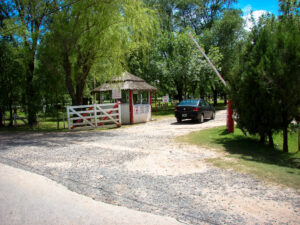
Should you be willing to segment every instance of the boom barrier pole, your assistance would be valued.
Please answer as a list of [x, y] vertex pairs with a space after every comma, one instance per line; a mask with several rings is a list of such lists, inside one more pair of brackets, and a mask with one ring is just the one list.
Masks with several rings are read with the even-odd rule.
[[[190, 33], [189, 35], [190, 37], [198, 48], [203, 55], [206, 59], [217, 75], [221, 81], [224, 85], [225, 86], [227, 86], [225, 81], [221, 75], [213, 64], [209, 58], [205, 53], [203, 49], [202, 49], [198, 43]], [[232, 117], [233, 115], [233, 111], [231, 107], [231, 102], [232, 101], [228, 100], [227, 105], [227, 130], [229, 133], [233, 133], [234, 131], [234, 122]]]

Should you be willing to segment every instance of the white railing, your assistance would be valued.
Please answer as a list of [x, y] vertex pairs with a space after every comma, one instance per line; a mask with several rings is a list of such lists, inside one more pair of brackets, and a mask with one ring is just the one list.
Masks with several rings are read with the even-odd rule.
[[99, 127], [110, 126], [116, 124], [119, 128], [121, 125], [121, 109], [120, 102], [116, 102], [118, 103], [106, 104], [83, 105], [75, 106], [67, 106], [67, 112], [68, 124], [69, 132], [77, 127], [83, 128], [82, 127], [96, 128]]

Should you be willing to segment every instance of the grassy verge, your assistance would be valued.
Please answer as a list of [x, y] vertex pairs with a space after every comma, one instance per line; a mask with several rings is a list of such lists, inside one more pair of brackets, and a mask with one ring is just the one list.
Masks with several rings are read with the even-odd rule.
[[170, 117], [174, 117], [174, 108], [176, 107], [172, 106], [168, 106], [165, 110], [165, 108], [158, 108], [156, 112], [154, 107], [152, 110], [153, 110], [152, 113], [152, 118], [156, 120], [158, 120]]
[[[9, 122], [9, 113], [7, 110], [5, 116], [6, 120], [5, 123], [5, 127], [0, 127], [0, 132], [27, 132], [25, 131], [32, 132], [63, 132], [68, 131], [68, 126], [67, 122], [66, 113], [65, 114], [65, 122], [63, 122], [63, 116], [62, 112], [59, 112], [59, 127], [57, 130], [57, 120], [55, 116], [45, 116], [44, 114], [40, 113], [38, 116], [38, 124], [37, 124], [32, 128], [26, 124], [25, 125], [23, 120], [19, 119], [16, 120], [17, 124], [16, 126], [8, 126]], [[19, 110], [18, 111], [18, 116], [22, 118], [25, 118], [25, 122], [27, 123], [27, 115]]]
[[215, 107], [215, 109], [216, 111], [223, 110], [227, 108], [227, 105], [224, 105], [224, 103], [218, 103]]
[[239, 172], [251, 174], [260, 179], [270, 182], [294, 188], [299, 189], [300, 185], [300, 152], [297, 152], [297, 134], [295, 133], [289, 135], [289, 153], [282, 153], [282, 134], [278, 134], [274, 135], [275, 149], [272, 149], [266, 145], [259, 143], [257, 137], [245, 137], [239, 129], [236, 129], [234, 134], [227, 134], [225, 127], [219, 127], [192, 133], [188, 135], [179, 137], [178, 141], [186, 142], [215, 150], [222, 153], [223, 157], [207, 159], [207, 161], [218, 167], [225, 169], [233, 169]]
[[0, 133], [3, 132], [22, 132], [26, 131], [31, 132], [64, 132], [68, 131], [68, 125], [66, 120], [65, 123], [65, 129], [62, 121], [60, 121], [59, 125], [59, 129], [57, 129], [57, 122], [49, 119], [49, 120], [40, 121], [38, 125], [36, 125], [32, 128], [31, 128], [27, 125], [24, 124], [23, 121], [19, 120], [17, 120], [17, 126], [13, 126], [9, 127], [8, 126], [4, 127], [0, 127]]

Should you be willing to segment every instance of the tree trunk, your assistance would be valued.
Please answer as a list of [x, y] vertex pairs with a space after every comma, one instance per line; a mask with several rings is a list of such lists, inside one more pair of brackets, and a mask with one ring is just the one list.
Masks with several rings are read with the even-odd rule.
[[27, 103], [28, 119], [28, 123], [31, 128], [32, 128], [35, 123], [36, 125], [37, 120], [36, 116], [36, 112], [37, 110], [35, 106], [35, 91], [33, 85], [34, 64], [34, 57], [29, 64], [28, 67], [29, 67], [27, 72], [26, 83], [26, 89]]
[[76, 101], [78, 105], [82, 105], [83, 103], [83, 94], [84, 86], [82, 84], [78, 84], [80, 85], [77, 85], [76, 90]]
[[202, 99], [204, 99], [205, 95], [205, 93], [202, 87], [201, 88], [201, 83], [199, 86], [199, 97]]
[[286, 124], [283, 128], [283, 152], [288, 152], [288, 135], [287, 126]]
[[297, 128], [298, 132], [298, 151], [300, 151], [300, 114], [295, 118], [298, 126], [298, 130]]
[[247, 133], [244, 129], [240, 127], [239, 129], [241, 130], [244, 135], [244, 136], [248, 137]]
[[213, 90], [213, 105], [216, 106], [217, 106], [217, 94], [218, 94], [217, 90]]
[[13, 114], [12, 110], [13, 112], [12, 106], [10, 103], [9, 109], [10, 117], [10, 121], [8, 126], [10, 127], [13, 126]]
[[300, 151], [300, 123], [298, 123], [298, 151]]
[[183, 100], [182, 96], [183, 94], [183, 87], [182, 83], [178, 82], [176, 84], [177, 94], [178, 92], [178, 98], [179, 102]]
[[58, 103], [56, 109], [57, 125], [57, 131], [59, 128], [59, 116]]
[[3, 118], [3, 116], [5, 112], [6, 111], [2, 110], [1, 106], [0, 109], [0, 127], [4, 127]]
[[77, 102], [73, 85], [73, 82], [71, 76], [71, 64], [69, 60], [69, 57], [67, 53], [64, 53], [63, 56], [63, 66], [65, 74], [65, 83], [70, 96], [72, 100], [72, 105], [77, 105]]
[[180, 87], [177, 91], [178, 91], [178, 98], [179, 102], [183, 100], [182, 94], [183, 96], [183, 91]]
[[264, 132], [263, 134], [259, 134], [260, 136], [260, 141], [258, 142], [262, 143], [265, 143], [265, 139], [266, 139]]
[[226, 107], [227, 103], [227, 94], [224, 94], [224, 104]]
[[274, 148], [274, 144], [272, 135], [272, 131], [269, 131], [268, 134], [268, 145], [272, 148]]

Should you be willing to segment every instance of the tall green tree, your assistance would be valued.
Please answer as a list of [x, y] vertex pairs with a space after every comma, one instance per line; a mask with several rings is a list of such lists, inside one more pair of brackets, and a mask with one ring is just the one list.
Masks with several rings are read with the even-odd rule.
[[38, 64], [36, 74], [36, 82], [39, 87], [39, 93], [40, 101], [43, 106], [43, 110], [45, 114], [52, 116], [57, 118], [57, 129], [59, 129], [59, 109], [64, 106], [68, 99], [66, 99], [67, 92], [64, 80], [64, 74], [62, 69], [59, 65], [61, 58], [57, 56], [55, 52], [56, 48], [49, 48], [49, 45], [44, 44], [45, 39], [42, 39], [41, 44], [39, 45], [37, 58]]
[[238, 2], [235, 0], [222, 0], [224, 1], [216, 0], [204, 0], [200, 1], [196, 0], [177, 0], [175, 2], [177, 11], [174, 11], [175, 17], [175, 23], [179, 29], [184, 29], [188, 27], [192, 28], [196, 35], [201, 35], [203, 30], [210, 29], [215, 21], [221, 19], [223, 15], [222, 15], [225, 10], [229, 8], [232, 4]]
[[22, 50], [25, 77], [25, 82], [24, 86], [25, 90], [25, 103], [28, 114], [28, 121], [31, 126], [36, 123], [36, 115], [39, 103], [36, 100], [38, 96], [36, 89], [35, 83], [36, 57], [38, 44], [41, 36], [45, 30], [45, 22], [49, 14], [53, 9], [57, 2], [50, 0], [12, 0], [10, 3], [10, 11], [5, 14], [10, 18], [4, 21], [5, 25], [5, 28], [1, 34], [3, 36], [9, 36], [13, 39], [12, 41], [20, 46]]
[[273, 90], [275, 98], [278, 100], [278, 106], [280, 110], [281, 127], [283, 131], [283, 150], [288, 153], [288, 126], [293, 119], [298, 116], [300, 103], [300, 26], [300, 0], [281, 0], [279, 3], [281, 10], [281, 14], [279, 15], [276, 39], [274, 51], [270, 56], [272, 64], [270, 69], [273, 75], [268, 77], [274, 86]]
[[65, 84], [74, 105], [82, 104], [84, 90], [86, 86], [87, 76], [93, 76], [99, 81], [120, 73], [123, 69], [125, 64], [125, 55], [130, 51], [141, 46], [146, 49], [151, 38], [155, 23], [154, 22], [153, 12], [144, 5], [142, 1], [138, 0], [130, 1], [125, 0], [99, 1], [95, 5], [93, 0], [81, 1], [69, 7], [64, 8], [54, 16], [52, 23], [48, 27], [49, 31], [43, 43], [48, 49], [55, 49], [53, 53], [59, 59], [48, 63], [54, 63], [63, 70]]
[[252, 135], [256, 134], [260, 135], [261, 142], [264, 142], [267, 135], [269, 135], [269, 144], [273, 145], [272, 133], [277, 124], [275, 123], [277, 115], [276, 110], [278, 110], [272, 97], [271, 84], [266, 82], [265, 75], [268, 73], [267, 68], [269, 66], [265, 58], [273, 48], [274, 34], [272, 31], [272, 22], [270, 18], [262, 20], [258, 26], [254, 27], [248, 40], [244, 51], [241, 56], [239, 68], [235, 73], [234, 81], [231, 84], [231, 94], [233, 105], [237, 114], [237, 121], [240, 128], [245, 129]]
[[[300, 81], [299, 77], [300, 53], [300, 39], [299, 13], [296, 7], [292, 14], [289, 7], [288, 13], [284, 13], [278, 18], [271, 16], [266, 16], [260, 19], [259, 24], [252, 29], [249, 40], [240, 60], [239, 68], [235, 74], [235, 79], [231, 84], [231, 94], [233, 101], [233, 105], [237, 113], [239, 126], [246, 129], [252, 134], [260, 134], [262, 142], [266, 136], [269, 136], [269, 144], [273, 146], [272, 133], [281, 129], [283, 132], [283, 150], [288, 153], [288, 127], [291, 121], [297, 116], [300, 103]], [[283, 4], [286, 10], [287, 5], [286, 0]], [[293, 8], [290, 4], [287, 6]]]
[[[211, 27], [213, 23], [221, 18], [225, 9], [229, 7], [235, 1], [216, 1], [212, 0], [200, 1], [191, 0], [187, 1], [175, 0], [147, 0], [146, 3], [157, 11], [160, 23], [161, 31], [156, 37], [152, 44], [149, 60], [145, 62], [139, 61], [138, 55], [132, 55], [128, 57], [129, 67], [132, 72], [147, 79], [148, 74], [153, 74], [148, 81], [155, 85], [159, 84], [159, 89], [166, 93], [177, 96], [178, 99], [182, 99], [183, 95], [196, 95], [195, 88], [197, 86], [201, 87], [202, 97], [203, 91], [207, 92], [218, 84], [213, 81], [213, 85], [203, 80], [206, 76], [202, 74], [201, 77], [197, 77], [195, 73], [191, 73], [193, 67], [195, 72], [205, 70], [197, 68], [202, 61], [198, 61], [198, 66], [195, 59], [193, 64], [190, 58], [198, 58], [197, 53], [194, 52], [195, 47], [187, 35], [190, 32], [202, 35], [204, 30]], [[209, 45], [207, 51], [212, 47], [212, 45]], [[204, 87], [204, 85], [209, 85], [210, 88]], [[179, 74], [179, 70], [184, 71]], [[162, 81], [158, 83], [154, 80]], [[206, 65], [205, 61], [202, 62]], [[185, 50], [179, 50], [180, 48]]]
[[19, 105], [21, 102], [22, 89], [23, 77], [23, 69], [20, 62], [20, 56], [18, 51], [12, 45], [8, 40], [4, 39], [0, 39], [0, 87], [0, 126], [5, 126], [2, 122], [5, 111], [8, 110], [10, 113], [10, 121], [9, 125], [12, 126], [13, 122], [13, 106]]
[[[205, 49], [208, 50], [212, 46], [217, 46], [224, 57], [222, 59], [220, 68], [220, 72], [225, 80], [229, 80], [228, 77], [230, 72], [234, 66], [237, 62], [237, 53], [235, 50], [240, 40], [244, 38], [245, 34], [243, 27], [243, 20], [241, 16], [241, 11], [239, 10], [230, 9], [224, 11], [221, 19], [215, 20], [210, 29], [205, 29], [201, 37], [201, 41], [203, 44]], [[226, 104], [227, 100], [225, 87], [222, 85], [211, 88], [213, 93], [214, 98], [214, 102], [216, 103], [218, 94], [221, 93], [224, 95], [224, 103]]]

